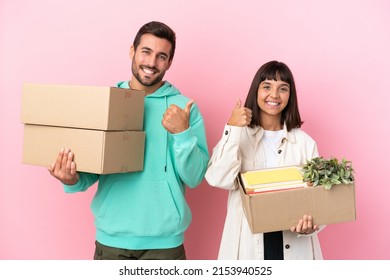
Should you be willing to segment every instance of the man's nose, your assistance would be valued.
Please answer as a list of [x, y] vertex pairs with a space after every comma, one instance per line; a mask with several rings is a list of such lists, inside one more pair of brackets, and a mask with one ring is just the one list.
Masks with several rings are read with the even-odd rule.
[[154, 67], [156, 64], [156, 57], [154, 56], [148, 56], [148, 57], [145, 61], [147, 66], [152, 67]]

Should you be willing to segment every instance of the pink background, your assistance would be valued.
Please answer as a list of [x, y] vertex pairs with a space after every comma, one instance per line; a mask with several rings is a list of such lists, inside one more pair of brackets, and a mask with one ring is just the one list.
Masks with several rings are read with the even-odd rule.
[[[50, 176], [45, 168], [21, 164], [23, 127], [20, 121], [21, 87], [24, 82], [111, 86], [130, 77], [129, 48], [135, 34], [141, 25], [151, 20], [164, 21], [177, 32], [177, 51], [173, 64], [166, 77], [186, 95], [193, 97], [200, 107], [205, 118], [210, 152], [219, 139], [237, 97], [245, 99], [252, 77], [260, 65], [272, 59], [280, 60], [287, 63], [295, 75], [298, 90], [300, 110], [305, 123], [302, 127], [317, 140], [321, 155], [352, 159], [356, 173], [356, 191], [357, 221], [330, 225], [320, 235], [325, 259], [390, 259], [388, 238], [390, 234], [389, 215], [390, 211], [388, 178], [390, 101], [389, 92], [390, 4], [384, 0], [277, 1], [273, 0], [252, 1], [200, 0], [193, 1], [167, 0], [163, 1], [87, 0], [80, 1], [50, 0], [23, 1], [19, 0], [1, 0], [0, 5], [0, 259], [92, 259], [94, 247], [94, 226], [89, 204], [96, 188], [74, 195], [65, 194], [60, 184]], [[185, 245], [189, 259], [216, 259], [225, 216], [227, 192], [210, 187], [204, 182], [197, 189], [188, 191], [187, 196], [193, 212], [193, 222], [186, 235]]]

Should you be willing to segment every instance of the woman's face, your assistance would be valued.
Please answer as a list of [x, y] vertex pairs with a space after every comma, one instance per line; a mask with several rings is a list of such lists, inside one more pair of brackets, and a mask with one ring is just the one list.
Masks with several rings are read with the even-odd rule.
[[261, 112], [261, 116], [262, 118], [266, 116], [278, 117], [280, 120], [283, 109], [287, 106], [289, 100], [290, 92], [290, 85], [287, 83], [280, 80], [265, 80], [259, 84], [258, 93], [257, 103], [260, 108]]

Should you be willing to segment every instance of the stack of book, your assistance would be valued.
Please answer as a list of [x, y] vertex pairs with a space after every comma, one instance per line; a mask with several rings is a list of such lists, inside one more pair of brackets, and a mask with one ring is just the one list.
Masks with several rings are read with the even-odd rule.
[[265, 192], [291, 189], [302, 188], [307, 187], [307, 183], [303, 181], [303, 175], [300, 166], [289, 166], [285, 167], [248, 171], [240, 174], [240, 181], [247, 194], [253, 194]]

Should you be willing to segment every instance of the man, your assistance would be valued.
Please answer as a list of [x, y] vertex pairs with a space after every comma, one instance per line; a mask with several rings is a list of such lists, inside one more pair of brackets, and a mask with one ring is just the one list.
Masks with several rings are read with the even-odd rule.
[[77, 172], [74, 156], [70, 149], [61, 150], [56, 161], [48, 167], [49, 172], [63, 183], [65, 192], [73, 193], [86, 190], [97, 181], [100, 181], [91, 206], [95, 218], [96, 232], [96, 246], [94, 259], [186, 259], [184, 247], [184, 233], [191, 221], [191, 213], [185, 198], [185, 185], [194, 188], [201, 182], [204, 176], [209, 158], [203, 117], [195, 103], [184, 96], [171, 84], [163, 79], [165, 73], [171, 66], [175, 50], [176, 36], [171, 28], [161, 22], [148, 22], [138, 31], [130, 50], [130, 57], [132, 61], [132, 77], [130, 81], [119, 82], [118, 87], [145, 91], [145, 105], [144, 128], [146, 135], [144, 162], [144, 171], [103, 175]]

